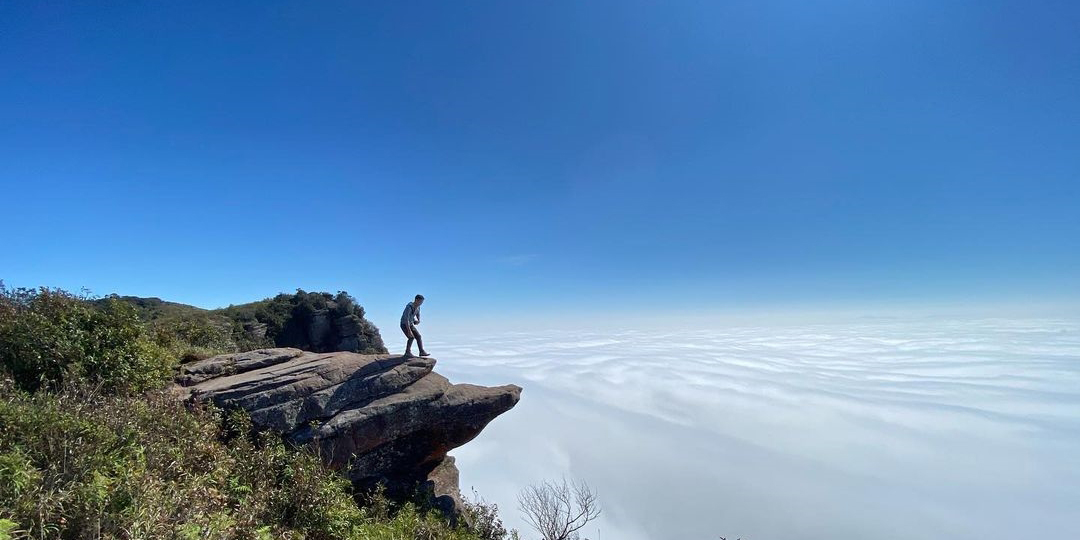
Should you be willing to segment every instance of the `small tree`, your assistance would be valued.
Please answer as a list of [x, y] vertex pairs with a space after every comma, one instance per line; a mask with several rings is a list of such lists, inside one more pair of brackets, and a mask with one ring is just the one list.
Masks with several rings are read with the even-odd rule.
[[539, 485], [531, 485], [522, 490], [518, 495], [519, 508], [524, 515], [527, 522], [542, 536], [543, 540], [577, 540], [579, 536], [577, 531], [581, 529], [589, 522], [599, 517], [601, 511], [596, 495], [585, 482], [576, 480], [567, 481], [564, 477], [560, 482], [554, 483], [546, 481]]
[[481, 540], [504, 540], [508, 538], [512, 540], [518, 540], [517, 530], [507, 531], [498, 515], [498, 506], [494, 503], [489, 503], [485, 500], [473, 489], [473, 498], [464, 500], [467, 515], [470, 519], [469, 529]]

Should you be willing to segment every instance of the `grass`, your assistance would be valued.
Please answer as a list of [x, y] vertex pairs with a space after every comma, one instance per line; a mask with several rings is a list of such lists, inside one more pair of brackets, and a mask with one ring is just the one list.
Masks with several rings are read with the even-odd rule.
[[222, 411], [201, 408], [189, 409], [162, 391], [139, 396], [104, 395], [78, 388], [32, 393], [18, 390], [10, 379], [0, 382], [0, 498], [0, 538], [233, 539], [291, 538], [324, 539], [387, 539], [475, 540], [481, 537], [462, 528], [451, 527], [441, 515], [407, 504], [391, 512], [392, 505], [376, 496], [363, 507], [356, 505], [349, 481], [324, 467], [318, 457], [305, 450], [286, 447], [277, 436], [252, 434], [244, 414], [223, 415]]

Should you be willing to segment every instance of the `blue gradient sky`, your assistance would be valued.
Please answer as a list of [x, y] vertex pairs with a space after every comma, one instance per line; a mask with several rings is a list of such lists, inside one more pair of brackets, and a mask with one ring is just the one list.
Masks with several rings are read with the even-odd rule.
[[624, 312], [676, 310], [692, 304], [717, 307], [859, 302], [1022, 301], [1075, 302], [1080, 296], [1080, 9], [1076, 2], [797, 2], [615, 2], [3, 2], [0, 6], [0, 170], [3, 199], [0, 277], [10, 286], [46, 285], [163, 297], [213, 308], [295, 289], [351, 291], [373, 312], [391, 314], [417, 290], [459, 316], [488, 312], [579, 312], [602, 302]]

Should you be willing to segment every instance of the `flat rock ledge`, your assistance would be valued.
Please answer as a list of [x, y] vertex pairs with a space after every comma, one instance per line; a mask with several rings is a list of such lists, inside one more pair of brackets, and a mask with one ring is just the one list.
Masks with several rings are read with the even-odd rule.
[[458, 471], [448, 451], [474, 439], [489, 422], [518, 403], [521, 388], [514, 385], [487, 387], [451, 383], [433, 370], [437, 360], [428, 358], [357, 354], [349, 352], [313, 353], [287, 347], [221, 355], [183, 366], [172, 390], [182, 399], [210, 403], [227, 410], [241, 408], [247, 410], [256, 428], [273, 430], [297, 445], [311, 445], [329, 466], [344, 472], [358, 488], [367, 489], [381, 482], [391, 496], [404, 497], [423, 489], [435, 504], [454, 519], [462, 514], [463, 504], [457, 481]]

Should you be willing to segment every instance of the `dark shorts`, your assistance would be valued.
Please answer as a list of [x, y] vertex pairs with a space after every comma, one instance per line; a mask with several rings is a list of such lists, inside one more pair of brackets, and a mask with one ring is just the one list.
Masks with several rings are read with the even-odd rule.
[[400, 327], [403, 333], [406, 337], [414, 337], [415, 335], [419, 335], [419, 333], [415, 326], [412, 326], [404, 324], [400, 324]]

